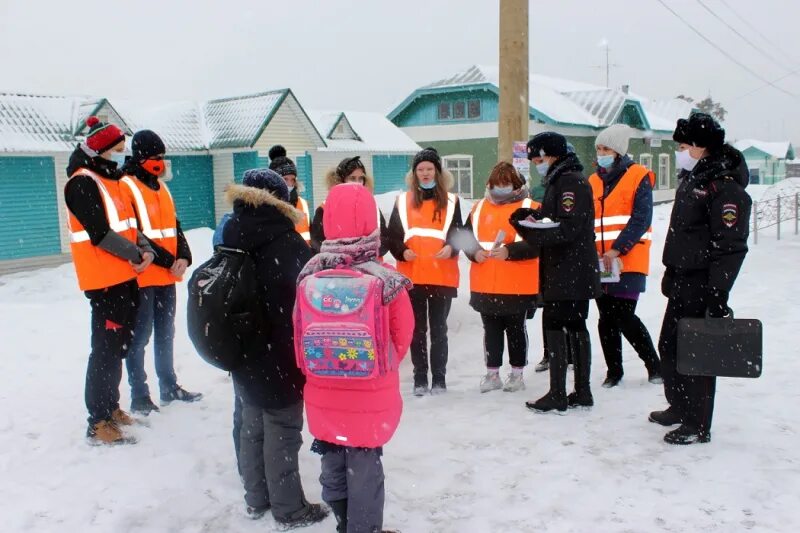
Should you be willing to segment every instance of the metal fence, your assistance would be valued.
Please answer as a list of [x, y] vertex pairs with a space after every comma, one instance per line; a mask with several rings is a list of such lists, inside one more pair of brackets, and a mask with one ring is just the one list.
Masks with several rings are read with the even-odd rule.
[[800, 210], [800, 192], [791, 195], [779, 196], [768, 200], [754, 201], [752, 211], [752, 223], [751, 230], [754, 244], [758, 244], [759, 233], [766, 229], [774, 226], [776, 229], [777, 239], [780, 240], [781, 236], [782, 226], [784, 231], [788, 228], [793, 220], [794, 235], [798, 235], [798, 214]]

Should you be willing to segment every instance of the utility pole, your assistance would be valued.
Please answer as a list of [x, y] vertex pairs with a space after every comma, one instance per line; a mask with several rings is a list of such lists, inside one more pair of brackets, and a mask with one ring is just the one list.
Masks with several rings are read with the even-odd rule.
[[498, 160], [511, 162], [513, 142], [527, 140], [529, 124], [529, 71], [528, 66], [529, 48], [528, 27], [529, 0], [500, 0], [499, 57], [499, 85]]

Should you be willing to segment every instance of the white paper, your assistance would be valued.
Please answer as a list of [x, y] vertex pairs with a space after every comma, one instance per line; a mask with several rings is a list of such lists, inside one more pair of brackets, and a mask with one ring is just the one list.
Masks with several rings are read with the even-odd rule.
[[606, 270], [604, 262], [602, 257], [599, 257], [599, 263], [600, 279], [601, 283], [616, 283], [620, 281], [621, 267], [621, 261], [616, 257], [612, 263], [612, 267], [611, 271]]
[[546, 229], [559, 227], [560, 223], [558, 222], [546, 222], [536, 221], [523, 220], [519, 221], [520, 225], [530, 228], [539, 229]]

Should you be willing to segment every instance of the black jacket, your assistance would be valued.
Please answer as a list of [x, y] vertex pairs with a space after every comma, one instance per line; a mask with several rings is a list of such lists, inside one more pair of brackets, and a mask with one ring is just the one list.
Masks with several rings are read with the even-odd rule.
[[519, 225], [519, 220], [528, 216], [533, 210], [519, 209], [511, 216], [511, 223], [523, 239], [533, 246], [540, 248], [540, 291], [544, 301], [588, 300], [598, 296], [600, 289], [597, 252], [595, 246], [593, 193], [587, 179], [582, 174], [583, 167], [575, 154], [570, 153], [556, 161], [550, 168], [546, 177], [546, 187], [541, 207], [536, 218], [547, 218], [560, 223], [560, 227], [547, 229], [532, 229]]
[[[324, 208], [321, 204], [315, 211], [310, 227], [310, 245], [314, 254], [319, 253], [321, 248], [322, 243], [326, 240], [325, 236], [323, 222]], [[385, 256], [389, 251], [387, 244], [387, 227], [382, 211], [380, 214], [380, 229], [381, 243], [379, 251], [381, 256]]]
[[752, 201], [745, 189], [750, 176], [741, 152], [726, 144], [721, 150], [700, 160], [692, 171], [681, 179], [677, 188], [663, 253], [663, 263], [666, 267], [665, 281], [668, 286], [672, 277], [684, 274], [689, 275], [707, 273], [709, 290], [730, 292], [748, 249], [747, 243]]
[[305, 378], [296, 365], [292, 316], [295, 301], [296, 281], [301, 270], [311, 256], [311, 250], [293, 227], [303, 214], [289, 204], [278, 200], [265, 190], [239, 185], [230, 185], [226, 195], [234, 204], [233, 214], [223, 229], [223, 245], [251, 252], [255, 262], [260, 290], [256, 297], [263, 305], [265, 320], [253, 335], [247, 347], [247, 363], [232, 372], [237, 391], [246, 403], [266, 409], [287, 407], [301, 400]]
[[[192, 262], [192, 257], [188, 242], [182, 230], [180, 222], [176, 216], [177, 244], [177, 249], [175, 257], [174, 255], [151, 239], [147, 239], [155, 253], [153, 264], [167, 269], [171, 268], [176, 259], [186, 259], [191, 266]], [[160, 191], [161, 184], [157, 177], [151, 174], [138, 165], [129, 160], [123, 167], [121, 171], [121, 175], [130, 175], [136, 178], [153, 191]], [[137, 218], [141, 221], [135, 203], [134, 210], [137, 211]]]

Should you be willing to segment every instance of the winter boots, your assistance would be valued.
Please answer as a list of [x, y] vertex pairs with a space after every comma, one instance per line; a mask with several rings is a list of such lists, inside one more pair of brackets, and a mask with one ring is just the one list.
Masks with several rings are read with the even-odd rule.
[[654, 411], [649, 414], [648, 420], [651, 422], [668, 427], [673, 425], [682, 423], [682, 418], [678, 410], [671, 406], [667, 409], [662, 411]]
[[168, 405], [173, 401], [194, 402], [199, 400], [203, 397], [202, 393], [195, 393], [189, 392], [179, 386], [172, 391], [160, 394], [160, 400], [162, 405]]
[[111, 421], [104, 420], [92, 426], [87, 429], [87, 434], [90, 444], [98, 445], [136, 444], [136, 438], [127, 435], [121, 431], [118, 425]]
[[282, 519], [276, 518], [275, 521], [278, 525], [280, 530], [284, 531], [309, 526], [322, 521], [328, 516], [329, 512], [328, 508], [320, 504], [312, 503], [308, 503], [303, 513], [298, 517], [290, 519]]
[[570, 350], [573, 355], [574, 365], [574, 377], [575, 391], [568, 396], [568, 404], [570, 408], [579, 407], [589, 407], [593, 406], [593, 398], [590, 387], [591, 355], [591, 349], [589, 333], [586, 331], [570, 331], [566, 333]]
[[664, 437], [664, 441], [670, 444], [677, 445], [687, 445], [697, 443], [705, 443], [710, 441], [710, 435], [706, 432], [702, 432], [695, 428], [686, 424], [682, 424], [681, 426], [667, 433]]
[[118, 407], [112, 414], [111, 420], [115, 425], [120, 426], [131, 426], [135, 424], [136, 420], [127, 413]]
[[149, 396], [144, 396], [146, 397], [132, 399], [131, 404], [131, 410], [133, 413], [140, 414], [144, 416], [148, 416], [152, 411], [158, 412], [159, 408], [154, 404]]
[[545, 334], [550, 355], [549, 360], [550, 390], [546, 395], [534, 402], [526, 402], [526, 407], [537, 412], [544, 413], [555, 411], [563, 414], [567, 409], [568, 405], [566, 391], [566, 380], [567, 360], [569, 347], [566, 333], [562, 330], [547, 330]]

